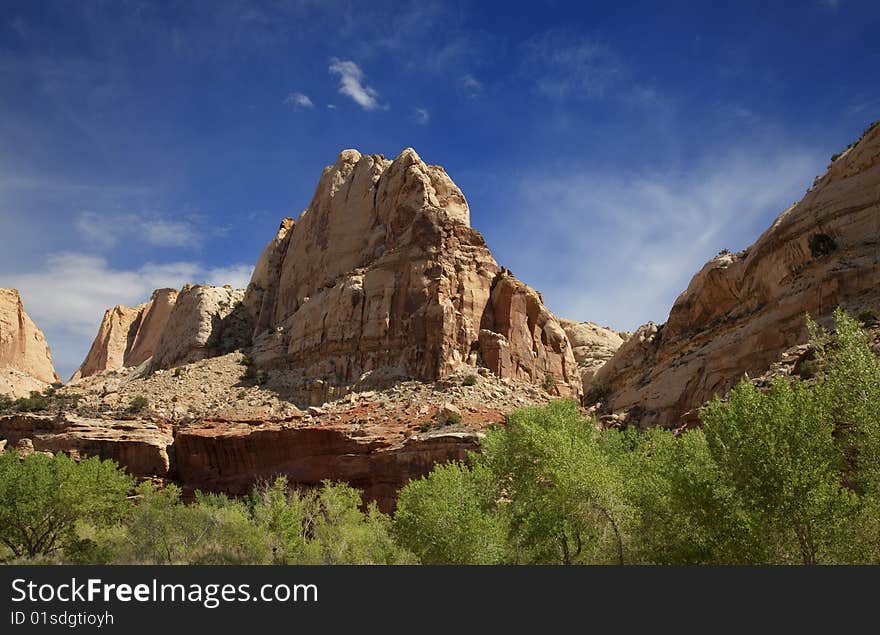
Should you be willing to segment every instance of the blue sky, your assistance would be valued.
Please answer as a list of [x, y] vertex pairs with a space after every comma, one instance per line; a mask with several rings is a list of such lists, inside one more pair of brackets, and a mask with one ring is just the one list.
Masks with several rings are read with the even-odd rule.
[[629, 330], [648, 320], [664, 321], [675, 298], [702, 263], [723, 248], [738, 250], [752, 242], [780, 211], [799, 198], [834, 154], [880, 116], [880, 3], [843, 0], [720, 3], [668, 2], [563, 3], [273, 1], [269, 2], [4, 1], [0, 18], [0, 285], [21, 288], [27, 310], [48, 336], [60, 374], [68, 377], [84, 356], [106, 306], [143, 302], [154, 287], [194, 282], [245, 284], [251, 267], [283, 215], [296, 215], [308, 204], [321, 170], [344, 148], [394, 156], [410, 145], [428, 162], [444, 166], [470, 200], [472, 224], [484, 234], [497, 260], [543, 293], [552, 311]]

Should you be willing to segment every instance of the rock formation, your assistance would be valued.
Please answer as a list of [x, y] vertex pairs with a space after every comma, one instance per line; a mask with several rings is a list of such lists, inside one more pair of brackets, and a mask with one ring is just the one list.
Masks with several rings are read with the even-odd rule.
[[630, 334], [615, 331], [608, 327], [600, 326], [591, 322], [577, 322], [561, 318], [560, 324], [565, 331], [571, 344], [574, 357], [580, 370], [581, 381], [584, 386], [588, 385], [597, 369], [613, 356]]
[[17, 397], [28, 395], [31, 390], [43, 390], [47, 385], [60, 381], [54, 369], [50, 351], [44, 335], [36, 326], [25, 311], [18, 290], [0, 288], [0, 393]]
[[344, 481], [363, 491], [365, 500], [376, 501], [383, 511], [393, 511], [398, 490], [409, 481], [427, 475], [436, 463], [454, 460], [465, 460], [468, 452], [477, 449], [478, 432], [437, 432], [412, 436], [402, 440], [386, 430], [376, 435], [352, 436], [346, 426], [331, 425], [302, 427], [290, 427], [281, 422], [259, 422], [257, 426], [246, 422], [208, 421], [179, 432], [175, 440], [179, 481], [189, 490], [220, 491], [235, 494], [245, 494], [258, 482], [282, 474], [299, 485], [318, 486], [325, 479]]
[[255, 324], [253, 357], [259, 367], [288, 370], [292, 388], [308, 395], [308, 385], [318, 381], [328, 388], [319, 398], [334, 394], [334, 388], [366, 383], [382, 384], [406, 378], [434, 381], [447, 376], [463, 365], [486, 360], [501, 377], [529, 377], [537, 383], [551, 383], [557, 395], [579, 396], [580, 380], [565, 332], [543, 305], [540, 296], [506, 274], [502, 275], [481, 235], [469, 226], [469, 209], [464, 196], [441, 167], [426, 165], [412, 149], [406, 149], [393, 161], [347, 149], [323, 172], [312, 202], [295, 223], [288, 218], [262, 254], [243, 301]]
[[59, 416], [28, 414], [0, 416], [0, 437], [11, 447], [16, 446], [27, 440], [27, 445], [34, 450], [53, 453], [62, 452], [79, 459], [94, 456], [114, 460], [133, 475], [167, 477], [171, 466], [168, 450], [173, 440], [170, 426], [139, 420], [115, 420], [83, 418], [69, 412]]
[[167, 368], [224, 353], [248, 344], [252, 323], [246, 318], [242, 303], [245, 291], [234, 289], [230, 286], [218, 287], [202, 285], [186, 285], [180, 292], [157, 344], [150, 363], [151, 369]]
[[177, 299], [178, 292], [173, 289], [157, 289], [153, 293], [149, 301], [134, 307], [118, 305], [105, 312], [96, 337], [85, 359], [70, 381], [74, 381], [99, 372], [138, 365], [152, 357]]
[[856, 314], [865, 308], [880, 308], [880, 126], [874, 126], [854, 145], [833, 162], [800, 202], [785, 210], [753, 245], [739, 254], [724, 253], [709, 261], [693, 278], [686, 291], [677, 298], [665, 325], [643, 325], [591, 379], [592, 387], [608, 395], [606, 406], [615, 411], [632, 410], [642, 425], [676, 425], [684, 413], [701, 405], [715, 394], [724, 394], [746, 373], [755, 376], [766, 370], [788, 348], [806, 340], [805, 313], [824, 321], [838, 304]]

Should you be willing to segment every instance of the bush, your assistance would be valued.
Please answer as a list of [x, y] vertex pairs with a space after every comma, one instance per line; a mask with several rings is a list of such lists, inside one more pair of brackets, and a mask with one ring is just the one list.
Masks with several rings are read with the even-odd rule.
[[553, 393], [556, 389], [556, 381], [554, 377], [551, 373], [546, 373], [542, 384], [542, 388], [549, 393]]
[[243, 389], [239, 390], [235, 397], [239, 400], [245, 399], [247, 396], [247, 391]]
[[473, 374], [470, 374], [463, 379], [462, 384], [464, 386], [473, 386], [477, 384], [478, 380], [477, 376]]
[[815, 233], [808, 240], [808, 245], [812, 255], [815, 258], [819, 258], [828, 255], [837, 249], [836, 243], [832, 237], [827, 234], [821, 233]]
[[148, 400], [143, 395], [138, 395], [133, 398], [130, 403], [128, 408], [128, 412], [135, 414], [143, 412], [148, 406]]
[[31, 391], [29, 397], [16, 399], [12, 407], [19, 412], [33, 412], [46, 410], [49, 406], [49, 399], [37, 391]]

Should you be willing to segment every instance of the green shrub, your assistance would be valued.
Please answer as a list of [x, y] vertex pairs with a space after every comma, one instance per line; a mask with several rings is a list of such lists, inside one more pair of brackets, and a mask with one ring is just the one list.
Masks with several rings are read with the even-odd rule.
[[20, 412], [32, 412], [46, 410], [49, 406], [49, 399], [37, 391], [31, 391], [30, 396], [26, 398], [18, 398], [13, 404], [14, 409]]
[[553, 393], [556, 389], [556, 381], [554, 377], [551, 373], [546, 373], [542, 384], [542, 388], [549, 393]]
[[138, 395], [133, 398], [130, 403], [128, 407], [128, 412], [135, 414], [143, 412], [148, 406], [148, 400], [142, 395]]
[[478, 380], [477, 375], [471, 374], [465, 377], [462, 382], [462, 386], [473, 386], [477, 384]]

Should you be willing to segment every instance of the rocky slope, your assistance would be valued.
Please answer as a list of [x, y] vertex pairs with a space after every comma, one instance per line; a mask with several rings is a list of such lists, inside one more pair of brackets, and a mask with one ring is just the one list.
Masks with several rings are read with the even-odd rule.
[[43, 390], [47, 385], [60, 381], [54, 369], [50, 351], [44, 335], [36, 326], [25, 311], [18, 290], [2, 288], [0, 292], [0, 393], [16, 397], [26, 396], [33, 390]]
[[644, 425], [676, 426], [681, 417], [716, 394], [723, 394], [746, 373], [754, 377], [767, 370], [785, 350], [806, 340], [805, 312], [824, 322], [838, 304], [855, 314], [880, 305], [880, 126], [875, 126], [836, 160], [799, 202], [783, 212], [753, 245], [739, 254], [722, 253], [706, 264], [677, 299], [665, 325], [643, 325], [589, 381], [588, 392], [603, 396], [605, 409], [630, 412], [630, 419]]

